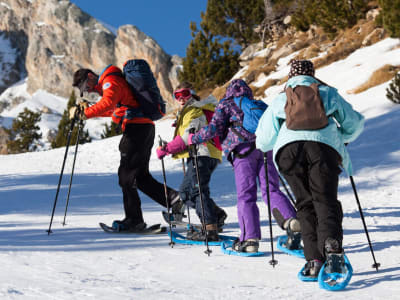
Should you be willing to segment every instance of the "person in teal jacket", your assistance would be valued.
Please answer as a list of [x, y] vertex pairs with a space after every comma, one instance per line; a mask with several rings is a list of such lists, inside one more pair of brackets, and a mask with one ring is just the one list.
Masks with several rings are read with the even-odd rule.
[[265, 152], [273, 149], [274, 161], [280, 173], [285, 177], [295, 196], [296, 200], [297, 216], [300, 222], [304, 246], [304, 252], [307, 262], [303, 270], [303, 276], [310, 277], [317, 277], [320, 269], [325, 261], [334, 267], [331, 271], [336, 271], [343, 263], [342, 238], [343, 240], [342, 222], [343, 214], [340, 202], [337, 199], [338, 181], [342, 166], [348, 175], [352, 175], [352, 165], [345, 145], [355, 140], [360, 134], [364, 127], [364, 117], [353, 109], [351, 105], [342, 98], [336, 89], [323, 83], [314, 77], [314, 67], [311, 61], [305, 60], [292, 60], [289, 77], [286, 87], [294, 88], [300, 85], [309, 86], [314, 83], [318, 83], [319, 94], [328, 118], [328, 125], [320, 129], [314, 130], [291, 130], [286, 127], [286, 120], [285, 107], [287, 100], [286, 92], [279, 94], [271, 103], [261, 118], [256, 131], [256, 147]]

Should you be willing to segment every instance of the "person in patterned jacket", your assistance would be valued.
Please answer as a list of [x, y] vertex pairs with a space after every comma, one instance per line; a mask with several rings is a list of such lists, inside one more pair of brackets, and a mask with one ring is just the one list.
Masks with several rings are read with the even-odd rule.
[[[201, 129], [196, 133], [189, 136], [189, 144], [200, 144], [218, 136], [222, 142], [222, 148], [229, 161], [232, 163], [234, 170], [237, 194], [237, 206], [238, 220], [241, 231], [240, 236], [233, 245], [233, 249], [240, 252], [257, 252], [261, 235], [259, 210], [257, 204], [257, 179], [259, 180], [264, 202], [267, 203], [265, 170], [264, 166], [263, 153], [255, 148], [255, 144], [256, 136], [237, 124], [243, 122], [244, 113], [235, 103], [233, 98], [243, 96], [253, 99], [253, 95], [251, 89], [243, 80], [237, 79], [231, 82], [227, 88], [225, 96], [219, 103], [209, 124]], [[271, 209], [276, 220], [280, 227], [284, 229], [289, 227], [296, 231], [300, 231], [295, 210], [288, 199], [279, 189], [279, 177], [272, 160], [272, 153], [268, 151], [268, 170], [269, 186], [271, 198]]]
[[[120, 124], [123, 132], [119, 147], [121, 158], [118, 171], [119, 183], [122, 189], [125, 218], [113, 222], [113, 227], [120, 231], [133, 229], [138, 230], [145, 228], [138, 189], [161, 205], [166, 207], [164, 185], [155, 180], [149, 172], [149, 162], [155, 135], [155, 127], [153, 121], [141, 116], [135, 116], [135, 110], [139, 109], [139, 104], [132, 93], [131, 89], [122, 75], [122, 71], [117, 66], [109, 65], [98, 75], [89, 69], [79, 69], [74, 73], [73, 86], [79, 88], [82, 96], [84, 91], [97, 93], [103, 97], [96, 103], [90, 107], [80, 104], [81, 108], [79, 117], [83, 119], [98, 117], [112, 117], [113, 123]], [[168, 200], [173, 209], [179, 211], [183, 204], [180, 200], [178, 192], [168, 187]], [[76, 117], [77, 107], [70, 108], [70, 118]]]

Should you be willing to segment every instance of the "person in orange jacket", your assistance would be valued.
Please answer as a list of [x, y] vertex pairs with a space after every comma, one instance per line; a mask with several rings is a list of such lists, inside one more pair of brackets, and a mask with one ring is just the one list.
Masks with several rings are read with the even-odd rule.
[[[112, 122], [120, 124], [123, 132], [119, 147], [121, 158], [118, 171], [119, 183], [122, 189], [125, 217], [122, 221], [113, 221], [113, 227], [119, 231], [145, 228], [138, 189], [161, 205], [166, 207], [164, 185], [155, 180], [149, 172], [149, 162], [155, 136], [155, 127], [152, 120], [141, 116], [135, 116], [135, 113], [140, 107], [122, 73], [121, 69], [110, 64], [98, 75], [89, 69], [79, 69], [74, 73], [72, 86], [79, 88], [82, 96], [84, 92], [95, 92], [102, 96], [100, 100], [89, 108], [87, 104], [80, 104], [71, 108], [69, 114], [71, 119], [77, 117], [84, 119], [99, 117], [112, 117]], [[184, 208], [178, 192], [171, 188], [167, 187], [168, 201], [174, 215], [182, 212]]]

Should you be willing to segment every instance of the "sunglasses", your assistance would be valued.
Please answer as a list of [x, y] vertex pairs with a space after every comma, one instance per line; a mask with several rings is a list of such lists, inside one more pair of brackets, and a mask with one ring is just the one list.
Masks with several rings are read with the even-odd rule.
[[174, 92], [174, 96], [175, 100], [181, 100], [181, 99], [185, 100], [189, 99], [192, 95], [192, 93], [190, 89], [186, 88], [182, 89], [180, 89]]

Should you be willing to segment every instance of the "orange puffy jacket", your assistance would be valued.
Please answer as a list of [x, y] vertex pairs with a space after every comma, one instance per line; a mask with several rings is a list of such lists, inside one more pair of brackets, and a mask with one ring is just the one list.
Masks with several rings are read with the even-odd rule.
[[154, 124], [151, 119], [142, 117], [126, 117], [128, 108], [138, 108], [139, 104], [135, 98], [128, 84], [124, 78], [117, 73], [122, 74], [122, 70], [115, 66], [111, 65], [106, 67], [100, 75], [98, 83], [95, 87], [96, 90], [102, 97], [97, 103], [85, 109], [85, 115], [87, 118], [100, 117], [112, 117], [112, 121], [118, 124], [122, 121], [122, 130], [125, 131], [126, 124], [131, 123], [141, 123], [139, 124], [147, 123]]

